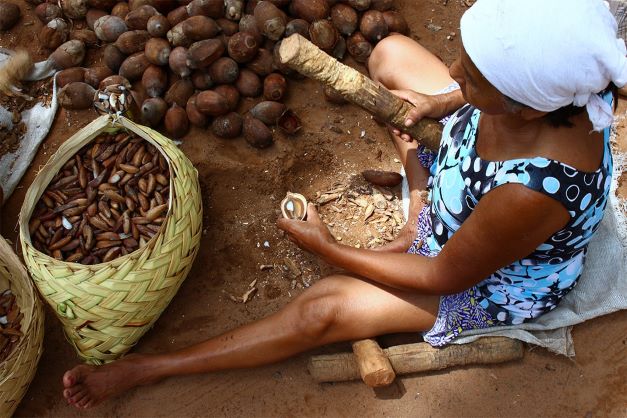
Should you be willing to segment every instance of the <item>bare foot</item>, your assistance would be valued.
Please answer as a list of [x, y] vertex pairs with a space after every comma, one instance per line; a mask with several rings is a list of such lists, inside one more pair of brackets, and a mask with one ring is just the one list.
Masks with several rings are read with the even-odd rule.
[[122, 359], [102, 366], [96, 366], [80, 365], [66, 372], [63, 377], [63, 384], [64, 388], [63, 395], [69, 404], [74, 404], [77, 408], [86, 409], [92, 407], [109, 398], [114, 397], [136, 386], [156, 382], [145, 373], [152, 368], [148, 366], [150, 356], [138, 355], [129, 355]]

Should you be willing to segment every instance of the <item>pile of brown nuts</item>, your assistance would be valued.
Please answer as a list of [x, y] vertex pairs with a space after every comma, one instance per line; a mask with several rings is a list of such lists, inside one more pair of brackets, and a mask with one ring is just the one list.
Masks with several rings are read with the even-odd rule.
[[17, 306], [15, 295], [9, 290], [5, 290], [0, 296], [0, 363], [6, 359], [12, 351], [14, 346], [16, 346], [19, 340], [23, 335], [21, 329], [21, 321], [23, 317], [23, 313], [21, 313], [18, 304]]
[[125, 132], [114, 134], [102, 134], [72, 157], [52, 180], [37, 204], [29, 224], [31, 239], [36, 249], [59, 260], [84, 264], [94, 264], [111, 261], [118, 257], [126, 255], [144, 246], [160, 229], [169, 207], [170, 181], [169, 166], [165, 158], [154, 146], [143, 139]]
[[[281, 104], [287, 94], [287, 77], [295, 73], [279, 61], [277, 53], [282, 39], [296, 33], [309, 39], [320, 48], [340, 60], [349, 54], [356, 62], [365, 63], [375, 44], [391, 33], [408, 33], [408, 26], [403, 16], [393, 9], [394, 0], [128, 0], [73, 0], [82, 4], [80, 16], [73, 18], [74, 25], [83, 25], [83, 17], [87, 28], [69, 32], [70, 37], [83, 40], [89, 46], [104, 46], [102, 64], [89, 69], [71, 68], [59, 73], [57, 82], [62, 89], [59, 96], [60, 105], [71, 110], [90, 107], [96, 89], [115, 83], [131, 88], [137, 108], [134, 114], [141, 123], [164, 130], [170, 137], [180, 138], [186, 135], [191, 125], [203, 128], [209, 127], [217, 137], [232, 138], [243, 135], [252, 147], [265, 148], [273, 144], [273, 127], [277, 126], [288, 134], [294, 134], [301, 126], [299, 119]], [[60, 7], [54, 2], [44, 2], [37, 7], [38, 17], [49, 26], [54, 22], [49, 19], [71, 11], [70, 0], [65, 0]], [[250, 105], [240, 106], [241, 98], [253, 98], [253, 104], [265, 103], [254, 112], [248, 112]], [[325, 88], [327, 100], [342, 103], [342, 98]], [[44, 46], [52, 29], [45, 26], [39, 40]], [[54, 26], [55, 34], [68, 32]], [[44, 0], [28, 0], [38, 4]]]

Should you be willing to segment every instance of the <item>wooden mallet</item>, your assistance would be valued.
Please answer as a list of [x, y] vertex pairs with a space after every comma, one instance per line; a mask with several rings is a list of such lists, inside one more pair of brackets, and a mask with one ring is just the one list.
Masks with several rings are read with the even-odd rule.
[[[495, 364], [523, 358], [523, 342], [505, 337], [484, 337], [470, 343], [458, 345], [452, 344], [439, 348], [435, 348], [426, 343], [417, 343], [394, 346], [382, 350], [395, 373], [401, 375], [420, 372], [434, 371], [457, 366], [462, 366], [474, 364]], [[311, 356], [308, 366], [308, 370], [316, 382], [337, 382], [354, 380], [363, 378], [359, 357], [356, 349], [354, 353], [342, 353], [327, 355]], [[372, 358], [377, 357], [367, 354]]]
[[305, 38], [298, 34], [294, 34], [282, 40], [279, 52], [281, 63], [286, 65], [302, 74], [336, 90], [347, 100], [367, 110], [378, 119], [410, 135], [432, 150], [438, 150], [443, 127], [435, 120], [425, 119], [410, 127], [404, 126], [407, 116], [414, 106], [395, 95], [381, 84], [375, 82], [363, 74], [331, 57]]

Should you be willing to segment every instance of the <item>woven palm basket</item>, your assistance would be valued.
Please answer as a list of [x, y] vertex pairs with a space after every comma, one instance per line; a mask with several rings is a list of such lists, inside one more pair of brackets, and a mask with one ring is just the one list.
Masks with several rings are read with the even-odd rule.
[[[98, 364], [114, 360], [125, 354], [154, 323], [169, 303], [188, 274], [197, 253], [201, 237], [202, 207], [197, 171], [186, 157], [171, 140], [146, 127], [138, 125], [123, 117], [115, 118], [105, 115], [95, 120], [66, 141], [41, 170], [28, 190], [20, 214], [20, 235], [25, 263], [42, 297], [52, 308], [63, 324], [66, 336], [84, 362]], [[127, 130], [140, 136], [160, 150], [170, 165], [170, 207], [160, 230], [145, 246], [125, 256], [98, 265], [85, 265], [60, 261], [50, 257], [35, 249], [31, 242], [28, 224], [36, 204], [53, 177], [72, 156], [101, 133]]]
[[11, 416], [24, 395], [35, 374], [37, 365], [41, 355], [44, 330], [43, 326], [44, 316], [42, 305], [24, 267], [8, 243], [0, 236], [0, 289], [10, 289], [15, 296], [21, 312], [24, 316], [21, 322], [21, 330], [23, 335], [7, 358], [0, 365], [0, 417]]

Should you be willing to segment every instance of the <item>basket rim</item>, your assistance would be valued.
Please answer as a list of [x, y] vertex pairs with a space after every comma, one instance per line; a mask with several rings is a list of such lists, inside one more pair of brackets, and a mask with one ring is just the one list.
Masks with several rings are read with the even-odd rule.
[[[41, 302], [37, 291], [27, 271], [19, 258], [6, 239], [0, 234], [0, 247], [6, 246], [11, 258], [13, 258], [12, 262], [20, 273], [20, 277], [15, 278], [10, 270], [8, 280], [11, 285], [18, 280], [24, 279], [24, 293], [30, 293], [24, 297], [27, 297], [33, 301], [30, 312], [27, 322], [27, 315], [24, 316], [20, 325], [20, 330], [23, 334], [17, 344], [13, 347], [12, 351], [0, 364], [12, 366], [8, 363], [13, 362], [17, 364], [16, 360], [24, 354], [23, 346], [29, 343], [30, 340], [38, 337], [35, 333], [30, 332], [35, 325], [39, 318], [43, 319], [43, 312]], [[17, 295], [14, 288], [10, 287], [10, 289], [17, 299]], [[5, 379], [0, 379], [0, 384], [4, 383]], [[23, 306], [18, 305], [20, 309], [22, 313]]]
[[[147, 241], [146, 245], [126, 255], [118, 257], [110, 261], [93, 264], [84, 264], [59, 260], [45, 254], [35, 248], [32, 242], [28, 226], [37, 202], [46, 190], [42, 188], [41, 193], [36, 193], [30, 186], [27, 192], [18, 217], [20, 239], [29, 251], [36, 253], [38, 257], [56, 263], [82, 268], [91, 267], [96, 268], [105, 265], [118, 265], [130, 259], [139, 257], [148, 249], [153, 247], [158, 237], [163, 234], [167, 220], [171, 218], [172, 214], [173, 199], [172, 197], [175, 183], [174, 178], [174, 171], [172, 158], [164, 151], [164, 147], [139, 126], [123, 116], [115, 117], [111, 115], [103, 115], [93, 120], [93, 121], [66, 140], [48, 160], [46, 164], [41, 168], [33, 180], [32, 185], [36, 182], [41, 173], [45, 173], [55, 165], [65, 152], [65, 148], [69, 148], [73, 138], [79, 134], [85, 129], [91, 128], [95, 130], [81, 144], [79, 149], [91, 142], [104, 131], [110, 129], [117, 131], [124, 129], [129, 130], [155, 146], [167, 161], [170, 172], [170, 196], [168, 200], [168, 208], [159, 232]], [[37, 195], [33, 205], [27, 211], [26, 199], [33, 194]], [[58, 164], [66, 164], [70, 157], [63, 160]], [[28, 214], [28, 222], [24, 220]]]

